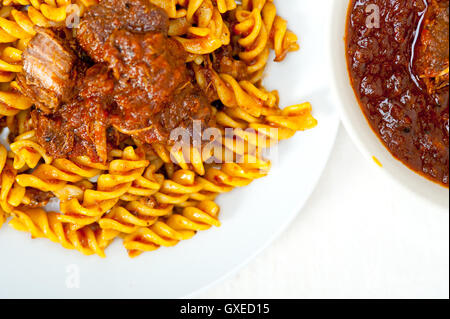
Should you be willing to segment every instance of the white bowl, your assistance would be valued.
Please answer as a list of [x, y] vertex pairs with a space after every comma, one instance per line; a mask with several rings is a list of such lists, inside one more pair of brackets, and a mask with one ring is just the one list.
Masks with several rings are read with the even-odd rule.
[[331, 28], [328, 51], [330, 56], [332, 72], [332, 86], [342, 121], [349, 134], [357, 146], [366, 157], [375, 164], [374, 157], [382, 164], [381, 171], [385, 172], [389, 176], [410, 190], [415, 194], [429, 199], [431, 202], [448, 208], [449, 204], [449, 191], [448, 189], [429, 180], [410, 169], [392, 155], [372, 130], [359, 105], [351, 85], [347, 67], [346, 59], [345, 36], [347, 12], [350, 0], [333, 0], [333, 6]]

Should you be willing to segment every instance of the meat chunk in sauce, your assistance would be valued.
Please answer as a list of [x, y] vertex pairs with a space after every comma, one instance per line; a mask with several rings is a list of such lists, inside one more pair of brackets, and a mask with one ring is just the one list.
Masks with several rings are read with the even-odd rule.
[[429, 92], [432, 93], [437, 90], [449, 85], [449, 0], [428, 0], [429, 4], [420, 34], [419, 41], [416, 51], [415, 66], [416, 72], [424, 81]]
[[82, 48], [97, 62], [105, 62], [105, 56], [104, 45], [115, 30], [125, 30], [138, 33], [157, 32], [167, 35], [169, 24], [169, 20], [167, 15], [164, 10], [157, 8], [148, 1], [142, 0], [103, 0], [100, 5], [91, 6], [83, 17], [78, 29], [77, 38]]
[[31, 187], [26, 189], [26, 196], [29, 200], [29, 201], [25, 206], [28, 208], [34, 208], [45, 207], [48, 203], [52, 197], [54, 197], [53, 193], [49, 192], [45, 192]]
[[244, 62], [234, 58], [234, 56], [238, 56], [238, 52], [232, 52], [235, 50], [232, 45], [222, 47], [213, 53], [213, 69], [218, 71], [219, 73], [223, 73], [228, 74], [232, 76], [239, 81], [246, 80], [249, 78], [248, 72], [248, 66]]
[[[156, 142], [170, 143], [170, 131], [178, 127], [190, 128], [194, 120], [201, 120], [203, 128], [211, 124], [210, 104], [195, 82], [193, 76], [186, 66], [186, 53], [180, 43], [167, 37], [168, 17], [163, 10], [143, 0], [106, 0], [88, 9], [82, 21], [76, 38], [80, 46], [96, 64], [90, 67], [75, 84], [69, 81], [68, 85], [75, 88], [76, 95], [58, 108], [49, 113], [39, 107], [32, 115], [38, 139], [49, 154], [55, 157], [68, 157], [87, 154], [94, 161], [106, 161], [108, 149], [115, 147], [128, 135], [150, 144]], [[62, 60], [57, 63], [65, 63], [69, 70], [75, 63]], [[64, 40], [60, 39], [60, 47], [66, 47]], [[34, 63], [33, 59], [24, 63]], [[24, 69], [26, 78], [29, 73]]]
[[70, 101], [74, 94], [74, 89], [80, 69], [77, 56], [71, 48], [68, 41], [63, 41], [54, 31], [47, 29], [37, 28], [37, 34], [30, 42], [23, 54], [23, 72], [17, 76], [17, 81], [23, 93], [31, 98], [43, 110], [55, 109], [62, 103]]
[[[114, 81], [105, 64], [98, 64], [88, 69], [84, 77], [82, 84], [79, 84], [79, 94], [71, 103], [67, 103], [51, 114], [47, 114], [38, 109], [32, 112], [32, 118], [36, 129], [36, 133], [39, 143], [44, 146], [49, 154], [57, 158], [69, 156], [87, 155], [95, 161], [103, 161], [107, 158], [108, 139], [107, 141], [108, 117], [108, 110], [107, 105], [111, 104], [114, 85]], [[111, 141], [109, 147], [116, 147], [120, 141]]]

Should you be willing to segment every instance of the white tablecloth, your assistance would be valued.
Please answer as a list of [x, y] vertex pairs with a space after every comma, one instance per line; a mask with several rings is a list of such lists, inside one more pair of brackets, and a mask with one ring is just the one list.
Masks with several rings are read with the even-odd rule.
[[272, 245], [236, 274], [195, 297], [202, 298], [449, 298], [449, 212], [420, 198], [415, 198], [409, 192], [380, 174], [373, 164], [366, 161], [352, 143], [345, 130], [341, 127], [337, 142], [327, 167], [314, 193], [293, 224]]

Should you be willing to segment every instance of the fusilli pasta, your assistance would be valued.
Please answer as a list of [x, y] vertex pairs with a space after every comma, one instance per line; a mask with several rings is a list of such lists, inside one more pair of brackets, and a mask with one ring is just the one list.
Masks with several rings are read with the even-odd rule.
[[[196, 232], [219, 226], [219, 207], [214, 201], [218, 195], [246, 185], [268, 174], [272, 164], [261, 155], [261, 151], [280, 141], [291, 137], [297, 132], [312, 128], [318, 123], [311, 114], [311, 104], [305, 103], [280, 109], [278, 93], [264, 89], [261, 81], [272, 50], [277, 62], [282, 61], [288, 52], [298, 50], [297, 37], [287, 27], [287, 22], [278, 15], [273, 0], [148, 0], [166, 11], [170, 19], [168, 35], [179, 42], [189, 55], [185, 62], [194, 75], [197, 84], [210, 101], [214, 125], [223, 136], [208, 147], [207, 142], [188, 147], [187, 152], [172, 145], [158, 142], [146, 144], [133, 136], [119, 141], [121, 147], [105, 151], [106, 162], [99, 163], [87, 156], [73, 156], [69, 158], [52, 158], [38, 141], [36, 128], [30, 113], [37, 107], [33, 101], [19, 92], [20, 77], [15, 76], [22, 72], [22, 54], [39, 28], [69, 27], [74, 14], [82, 17], [87, 8], [97, 4], [98, 0], [2, 0], [0, 11], [0, 128], [7, 127], [9, 131], [9, 150], [0, 143], [0, 227], [10, 218], [9, 225], [18, 230], [30, 233], [33, 238], [46, 238], [67, 248], [76, 250], [86, 255], [105, 257], [105, 250], [115, 238], [122, 238], [124, 246], [131, 257], [163, 247], [170, 247], [194, 236]], [[60, 212], [48, 212], [43, 208], [53, 198], [59, 201]], [[234, 134], [230, 137], [226, 135], [227, 129]]]

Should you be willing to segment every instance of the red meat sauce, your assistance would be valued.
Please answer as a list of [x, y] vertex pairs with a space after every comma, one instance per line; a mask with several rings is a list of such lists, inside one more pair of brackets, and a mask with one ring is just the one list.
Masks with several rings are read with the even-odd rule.
[[[449, 184], [449, 101], [448, 73], [449, 57], [449, 0], [351, 0], [347, 25], [347, 59], [351, 82], [362, 109], [373, 129], [394, 156], [411, 168], [430, 179], [446, 186]], [[379, 28], [366, 24], [371, 11], [367, 7], [374, 4], [379, 8], [380, 20]]]
[[36, 106], [32, 113], [33, 123], [39, 143], [44, 146], [48, 154], [56, 158], [88, 155], [93, 161], [106, 162], [108, 151], [131, 137], [150, 144], [155, 142], [170, 143], [170, 131], [178, 127], [191, 128], [193, 120], [199, 120], [205, 128], [214, 125], [210, 102], [195, 83], [193, 74], [186, 65], [186, 52], [178, 42], [168, 37], [169, 18], [164, 11], [144, 0], [103, 0], [100, 4], [89, 8], [85, 13], [74, 37], [66, 30], [37, 29], [38, 33], [31, 41], [23, 55], [23, 72], [16, 78], [22, 92], [33, 100]]

